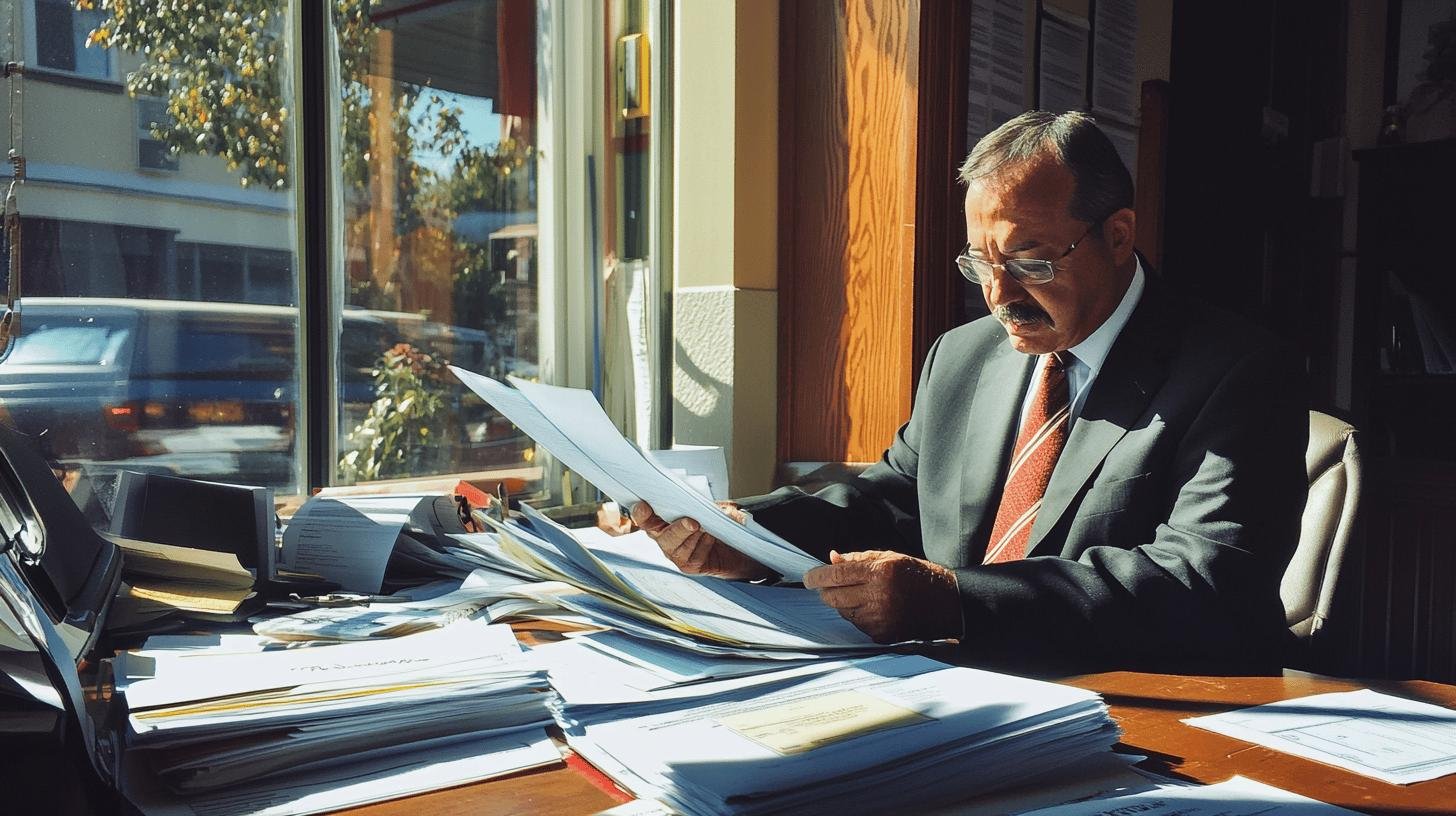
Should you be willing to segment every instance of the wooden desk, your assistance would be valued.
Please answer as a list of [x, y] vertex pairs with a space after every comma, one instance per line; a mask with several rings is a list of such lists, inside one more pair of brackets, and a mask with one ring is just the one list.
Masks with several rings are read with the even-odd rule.
[[1367, 687], [1456, 709], [1456, 686], [1419, 681], [1362, 683], [1289, 673], [1282, 677], [1237, 677], [1231, 678], [1145, 674], [1118, 672], [1071, 678], [1065, 682], [1101, 693], [1124, 731], [1123, 746], [1151, 757], [1142, 767], [1161, 774], [1208, 783], [1219, 782], [1236, 773], [1316, 799], [1373, 815], [1456, 814], [1456, 775], [1407, 786], [1392, 785], [1182, 724], [1180, 719], [1309, 695]]
[[[1456, 814], [1456, 776], [1405, 786], [1395, 786], [1184, 725], [1182, 718], [1308, 695], [1363, 687], [1359, 682], [1314, 677], [1292, 673], [1282, 677], [1206, 677], [1115, 672], [1070, 678], [1067, 683], [1102, 693], [1123, 730], [1125, 750], [1151, 756], [1144, 768], [1170, 776], [1213, 784], [1236, 773], [1307, 796], [1369, 814], [1411, 815]], [[576, 771], [561, 767], [346, 811], [357, 816], [407, 816], [424, 812], [435, 816], [513, 814], [592, 814], [616, 802]], [[1456, 708], [1456, 686], [1410, 681], [1372, 684], [1376, 689]]]

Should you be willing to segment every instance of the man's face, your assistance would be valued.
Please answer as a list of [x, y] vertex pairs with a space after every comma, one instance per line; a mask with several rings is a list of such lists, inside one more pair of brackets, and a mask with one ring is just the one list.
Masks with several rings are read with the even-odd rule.
[[[1132, 276], [1132, 210], [1120, 210], [1097, 226], [1076, 220], [1067, 212], [1076, 182], [1070, 170], [1051, 159], [1039, 159], [970, 184], [966, 199], [968, 253], [998, 265], [1016, 257], [1056, 261], [1053, 280], [1038, 284], [1023, 284], [998, 266], [982, 282], [983, 295], [990, 310], [1008, 332], [1012, 347], [1026, 354], [1042, 354], [1065, 350], [1083, 341], [1105, 321], [1120, 301]], [[1071, 254], [1061, 257], [1075, 241], [1077, 245]]]

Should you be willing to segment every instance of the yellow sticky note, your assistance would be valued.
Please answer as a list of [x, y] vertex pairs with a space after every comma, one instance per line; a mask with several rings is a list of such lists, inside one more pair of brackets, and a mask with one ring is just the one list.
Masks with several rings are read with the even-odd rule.
[[739, 734], [781, 755], [798, 754], [840, 741], [878, 731], [915, 724], [931, 719], [916, 711], [896, 705], [864, 692], [844, 691], [720, 718], [719, 723]]

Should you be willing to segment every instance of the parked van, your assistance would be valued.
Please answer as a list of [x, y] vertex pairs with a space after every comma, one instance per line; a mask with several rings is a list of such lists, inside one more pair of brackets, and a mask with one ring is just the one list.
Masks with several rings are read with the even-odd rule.
[[[0, 413], [13, 427], [39, 438], [47, 455], [59, 463], [106, 463], [194, 477], [296, 489], [299, 384], [297, 374], [297, 310], [291, 307], [142, 299], [28, 297], [21, 303], [22, 331], [9, 358], [0, 367]], [[341, 439], [363, 417], [376, 397], [371, 370], [382, 351], [405, 341], [439, 358], [491, 374], [497, 366], [493, 344], [486, 332], [434, 323], [416, 315], [349, 309], [344, 312], [339, 386], [342, 396], [338, 426]], [[450, 413], [438, 455], [432, 458], [442, 472], [519, 465], [529, 441], [465, 388], [450, 388]]]

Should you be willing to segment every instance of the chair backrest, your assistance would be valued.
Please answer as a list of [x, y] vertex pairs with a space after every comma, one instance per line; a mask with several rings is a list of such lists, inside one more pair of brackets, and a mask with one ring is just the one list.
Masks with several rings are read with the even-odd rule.
[[1354, 427], [1340, 419], [1311, 410], [1310, 434], [1306, 457], [1310, 491], [1303, 514], [1299, 544], [1281, 582], [1281, 596], [1286, 614], [1286, 623], [1295, 635], [1306, 640], [1313, 638], [1329, 618], [1339, 571], [1353, 533], [1361, 489], [1361, 460]]

